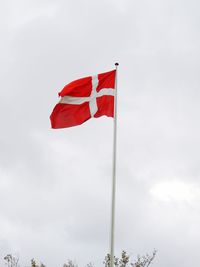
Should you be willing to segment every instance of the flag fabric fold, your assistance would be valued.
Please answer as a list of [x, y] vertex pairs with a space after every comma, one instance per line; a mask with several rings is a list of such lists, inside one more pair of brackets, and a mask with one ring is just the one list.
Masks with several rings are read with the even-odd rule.
[[91, 118], [97, 118], [103, 116], [114, 117], [114, 107], [115, 85], [115, 81], [116, 69], [108, 72], [102, 73], [94, 76], [90, 76], [73, 81], [65, 86], [59, 94], [61, 98], [58, 104], [54, 108], [50, 116], [51, 124], [52, 128], [65, 128], [79, 125], [83, 123]]

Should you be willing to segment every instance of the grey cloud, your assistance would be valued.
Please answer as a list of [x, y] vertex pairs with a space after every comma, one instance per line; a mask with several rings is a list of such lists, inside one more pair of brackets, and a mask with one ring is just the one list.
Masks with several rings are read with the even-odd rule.
[[1, 123], [0, 148], [0, 236], [1, 258], [8, 252], [19, 254], [22, 266], [27, 266], [32, 256], [44, 262], [50, 267], [61, 265], [68, 258], [75, 259], [82, 265], [92, 260], [99, 267], [102, 263], [102, 259], [109, 248], [110, 199], [112, 142], [112, 120], [105, 118], [89, 121], [80, 127], [55, 131], [50, 129], [49, 116], [52, 109], [58, 100], [57, 93], [66, 83], [77, 78], [111, 69], [115, 61], [119, 59], [119, 108], [116, 237], [116, 254], [124, 249], [133, 254], [149, 252], [155, 247], [159, 251], [154, 266], [179, 266], [186, 267], [198, 262], [199, 230], [199, 205], [195, 201], [191, 204], [171, 202], [167, 203], [153, 197], [150, 191], [156, 183], [166, 181], [181, 181], [187, 185], [193, 184], [199, 187], [199, 125], [198, 121], [199, 109], [199, 3], [195, 1], [142, 1], [138, 2], [134, 1], [20, 1], [5, 1], [1, 3], [1, 15], [0, 32], [4, 42], [0, 42], [1, 56], [1, 66], [0, 117]]

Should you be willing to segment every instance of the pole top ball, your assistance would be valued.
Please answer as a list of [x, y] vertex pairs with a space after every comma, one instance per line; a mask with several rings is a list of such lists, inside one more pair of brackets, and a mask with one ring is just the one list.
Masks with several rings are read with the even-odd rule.
[[118, 66], [120, 64], [118, 63], [116, 61], [115, 66]]

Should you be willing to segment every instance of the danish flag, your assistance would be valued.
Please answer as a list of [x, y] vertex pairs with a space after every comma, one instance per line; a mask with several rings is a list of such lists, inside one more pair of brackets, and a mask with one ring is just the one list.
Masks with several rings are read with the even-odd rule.
[[97, 118], [104, 115], [110, 117], [114, 117], [114, 105], [115, 87], [115, 83], [116, 69], [108, 72], [99, 74], [98, 75], [86, 77], [73, 81], [65, 86], [59, 94], [61, 98], [58, 104], [54, 108], [50, 116], [51, 124], [52, 128], [65, 128], [79, 125], [83, 123], [91, 118]]

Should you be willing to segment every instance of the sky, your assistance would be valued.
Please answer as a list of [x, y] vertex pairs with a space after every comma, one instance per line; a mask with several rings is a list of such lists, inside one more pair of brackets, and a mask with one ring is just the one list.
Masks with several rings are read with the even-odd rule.
[[199, 260], [200, 232], [200, 155], [199, 92], [200, 78], [199, 74], [200, 60], [200, 18], [199, 13], [200, 3], [196, 0], [139, 0], [72, 0], [0, 0], [0, 51], [1, 57], [0, 119], [1, 123], [0, 140], [0, 265], [4, 266], [3, 257], [9, 253], [19, 257], [21, 267], [29, 267], [32, 257], [50, 267], [62, 266], [69, 259], [75, 260], [79, 266], [85, 266], [89, 261], [98, 267], [103, 266], [102, 262], [109, 249], [113, 129], [113, 119], [104, 117], [89, 120], [82, 126], [59, 130], [51, 130], [49, 117], [54, 106], [59, 100], [57, 94], [65, 85], [75, 79], [108, 71], [114, 69], [114, 63], [119, 61], [118, 82], [118, 121], [117, 166], [116, 219], [115, 255], [119, 257], [122, 250], [126, 250], [132, 259], [139, 254], [151, 253], [155, 248], [157, 252], [153, 267], [186, 267], [195, 265]]

